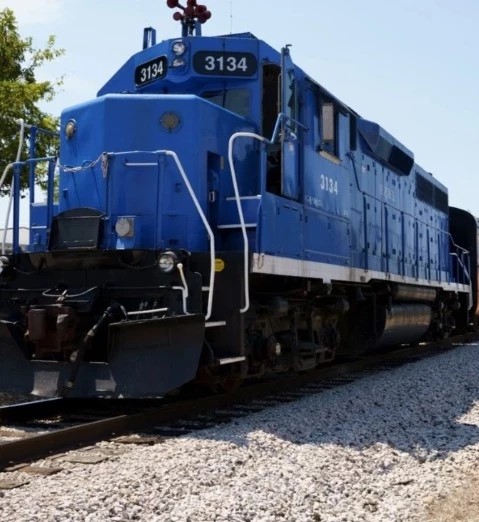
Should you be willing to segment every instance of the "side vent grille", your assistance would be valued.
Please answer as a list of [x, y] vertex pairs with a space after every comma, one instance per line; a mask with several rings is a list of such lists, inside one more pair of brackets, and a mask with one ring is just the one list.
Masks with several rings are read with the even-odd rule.
[[446, 192], [437, 187], [430, 181], [416, 172], [416, 197], [420, 200], [438, 210], [444, 213], [448, 213], [448, 196]]

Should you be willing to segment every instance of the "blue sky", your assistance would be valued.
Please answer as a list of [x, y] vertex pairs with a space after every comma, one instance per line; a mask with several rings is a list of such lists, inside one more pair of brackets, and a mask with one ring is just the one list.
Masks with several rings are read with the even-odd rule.
[[[479, 165], [475, 155], [479, 150], [479, 0], [338, 0], [334, 2], [319, 0], [203, 0], [214, 16], [203, 28], [204, 35], [249, 31], [277, 48], [290, 43], [293, 58], [305, 71], [364, 117], [377, 122], [415, 153], [416, 161], [448, 187], [451, 204], [466, 209], [479, 216]], [[42, 46], [50, 34], [57, 35], [57, 46], [65, 48], [67, 54], [39, 72], [39, 78], [65, 78], [62, 91], [53, 102], [43, 108], [57, 115], [63, 108], [89, 99], [130, 56], [141, 49], [143, 28], [149, 26], [157, 28], [159, 39], [180, 36], [180, 25], [171, 18], [173, 11], [166, 7], [166, 0], [0, 0], [0, 9], [10, 7], [15, 11], [22, 36], [33, 36], [35, 44]]]

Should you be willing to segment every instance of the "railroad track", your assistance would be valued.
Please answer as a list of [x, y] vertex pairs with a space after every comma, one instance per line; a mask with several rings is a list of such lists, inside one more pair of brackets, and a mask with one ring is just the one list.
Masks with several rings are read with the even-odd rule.
[[[5, 430], [5, 426], [14, 427], [22, 432], [22, 439], [0, 443], [0, 470], [8, 470], [16, 465], [117, 437], [134, 432], [156, 437], [175, 437], [227, 422], [273, 406], [298, 400], [303, 397], [354, 381], [364, 376], [387, 370], [450, 350], [459, 345], [479, 340], [478, 334], [470, 334], [447, 341], [405, 348], [384, 354], [371, 355], [302, 374], [283, 375], [265, 382], [250, 384], [228, 394], [214, 395], [191, 399], [162, 400], [54, 399], [0, 407], [0, 429]], [[40, 433], [28, 434], [26, 430], [44, 430]]]

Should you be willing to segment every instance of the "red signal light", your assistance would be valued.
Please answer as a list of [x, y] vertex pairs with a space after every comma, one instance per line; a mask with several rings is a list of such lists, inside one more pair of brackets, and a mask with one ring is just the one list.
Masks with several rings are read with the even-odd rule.
[[207, 10], [203, 11], [205, 12], [200, 12], [198, 15], [198, 19], [201, 24], [205, 23], [205, 22], [211, 18], [211, 12]]
[[186, 6], [182, 5], [179, 0], [167, 0], [167, 4], [169, 8], [179, 8], [181, 11], [174, 12], [173, 19], [176, 21], [181, 21], [183, 28], [183, 35], [192, 35], [196, 34], [201, 35], [200, 29], [196, 25], [198, 21], [201, 25], [211, 18], [211, 13], [204, 4], [197, 5], [197, 0], [186, 0]]

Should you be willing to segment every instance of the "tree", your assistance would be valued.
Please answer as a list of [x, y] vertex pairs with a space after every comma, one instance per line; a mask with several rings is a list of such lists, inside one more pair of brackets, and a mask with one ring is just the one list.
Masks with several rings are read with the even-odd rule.
[[[0, 12], [0, 176], [7, 164], [15, 161], [18, 149], [19, 127], [15, 120], [22, 119], [29, 124], [53, 131], [58, 128], [58, 119], [49, 114], [42, 111], [38, 106], [39, 102], [52, 100], [62, 82], [62, 78], [52, 81], [37, 81], [35, 76], [37, 69], [47, 62], [51, 61], [65, 53], [63, 49], [54, 49], [55, 37], [50, 35], [44, 49], [35, 49], [31, 37], [22, 38], [19, 33], [16, 19], [14, 13], [11, 9], [6, 8]], [[38, 140], [36, 154], [40, 156], [55, 155], [58, 140], [50, 136], [41, 136]], [[22, 160], [26, 159], [28, 151], [28, 140], [26, 135], [23, 149]], [[22, 190], [27, 187], [27, 171], [22, 173]], [[7, 189], [9, 184], [8, 180], [2, 189], [3, 194]], [[42, 176], [42, 170], [39, 169], [40, 179]], [[45, 173], [43, 169], [43, 178]]]

